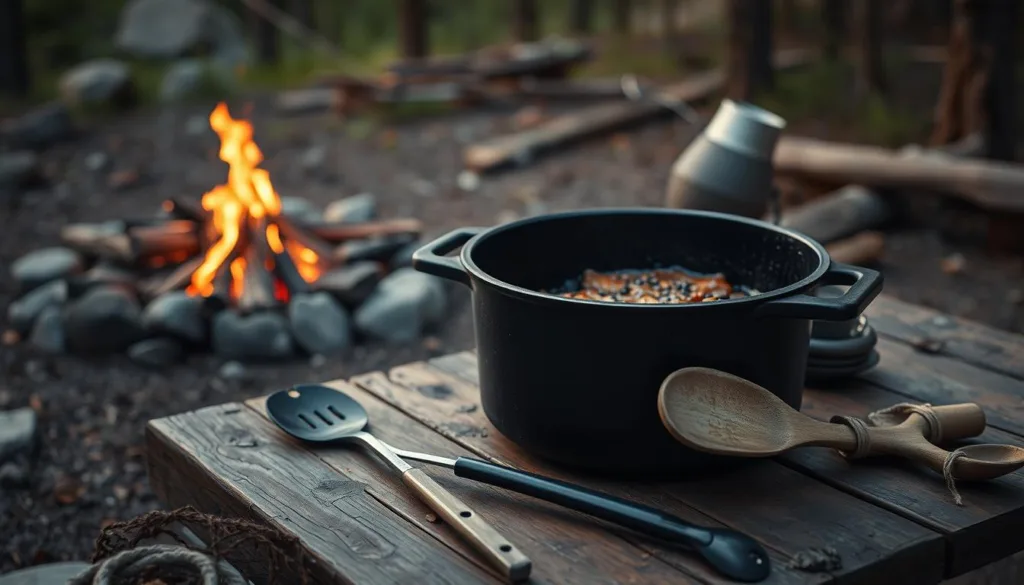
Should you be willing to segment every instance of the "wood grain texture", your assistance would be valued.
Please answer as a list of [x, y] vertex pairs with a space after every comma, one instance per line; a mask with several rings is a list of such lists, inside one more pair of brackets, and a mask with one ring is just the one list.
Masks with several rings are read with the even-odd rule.
[[[356, 377], [355, 382], [480, 455], [535, 472], [572, 481], [656, 507], [698, 523], [707, 523], [705, 516], [756, 537], [773, 552], [787, 558], [808, 548], [832, 546], [843, 556], [843, 567], [833, 575], [839, 582], [874, 583], [938, 582], [942, 572], [941, 538], [933, 532], [818, 482], [773, 461], [760, 461], [695, 481], [654, 484], [623, 483], [600, 479], [578, 477], [526, 455], [494, 430], [478, 406], [478, 390], [474, 384], [476, 365], [471, 353], [437, 363], [448, 371], [422, 363], [392, 369], [389, 378], [379, 374]], [[774, 577], [807, 579], [813, 575], [789, 572]]]
[[992, 328], [976, 322], [947, 315], [933, 309], [907, 303], [886, 295], [879, 295], [865, 311], [871, 325], [882, 335], [907, 343], [920, 345], [935, 342], [932, 346], [939, 354], [957, 358], [984, 369], [992, 370], [1024, 380], [1024, 337]]
[[[631, 579], [654, 582], [693, 583], [715, 582], [698, 578], [702, 573], [699, 562], [689, 559], [687, 565], [696, 577], [684, 573], [581, 516], [518, 494], [454, 477], [449, 470], [425, 466], [424, 470], [436, 481], [475, 509], [534, 561], [531, 583], [592, 583], [596, 585], [627, 582]], [[344, 473], [354, 481], [366, 484], [368, 492], [391, 509], [414, 522], [454, 550], [484, 566], [484, 561], [444, 522], [426, 520], [432, 512], [397, 478], [356, 446], [322, 446], [314, 452], [328, 465]], [[473, 454], [456, 443], [407, 416], [367, 391], [342, 381], [328, 383], [357, 400], [367, 411], [371, 423], [369, 428], [376, 437], [394, 446], [454, 458]], [[264, 398], [247, 401], [248, 406], [265, 416]], [[296, 442], [283, 433], [278, 433], [282, 442]], [[451, 404], [453, 415], [459, 405]]]
[[[1024, 521], [1024, 475], [1020, 472], [986, 482], [957, 482], [966, 506], [956, 506], [941, 477], [930, 471], [902, 460], [882, 458], [850, 461], [830, 449], [803, 449], [788, 453], [780, 458], [787, 464], [824, 482], [869, 501], [946, 535], [948, 557], [946, 577], [955, 576], [1024, 549], [1024, 539], [1014, 527]], [[802, 411], [821, 420], [836, 414], [862, 417], [870, 412], [907, 399], [870, 384], [860, 383], [835, 391], [807, 390]], [[1024, 445], [1024, 439], [992, 428], [969, 443], [1000, 443]]]
[[1024, 436], [1024, 412], [1021, 401], [1024, 396], [1024, 381], [1020, 380], [949, 357], [925, 353], [903, 343], [881, 338], [877, 346], [880, 356], [879, 366], [862, 374], [858, 378], [920, 402], [929, 402], [935, 404], [947, 404], [959, 402], [974, 402], [983, 406], [989, 426]]
[[365, 485], [325, 465], [317, 456], [295, 444], [282, 441], [271, 424], [240, 404], [227, 404], [152, 421], [147, 427], [148, 458], [152, 484], [157, 494], [171, 507], [191, 504], [208, 513], [245, 517], [262, 521], [301, 536], [314, 562], [311, 567], [315, 580], [327, 583], [486, 583], [499, 581], [444, 546], [367, 494]]

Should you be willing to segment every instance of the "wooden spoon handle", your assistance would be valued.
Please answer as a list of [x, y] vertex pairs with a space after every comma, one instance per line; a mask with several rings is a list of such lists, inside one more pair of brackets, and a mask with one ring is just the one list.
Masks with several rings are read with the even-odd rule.
[[974, 403], [963, 403], [950, 405], [934, 406], [932, 409], [941, 426], [941, 442], [952, 441], [978, 436], [986, 429], [986, 417], [980, 406]]

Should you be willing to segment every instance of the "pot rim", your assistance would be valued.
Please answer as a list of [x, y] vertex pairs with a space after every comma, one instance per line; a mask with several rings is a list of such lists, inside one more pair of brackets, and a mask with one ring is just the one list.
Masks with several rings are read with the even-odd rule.
[[[800, 293], [806, 290], [823, 277], [831, 265], [831, 259], [823, 245], [811, 238], [795, 231], [760, 220], [736, 215], [710, 211], [662, 208], [628, 207], [608, 207], [565, 211], [533, 216], [506, 223], [483, 231], [470, 239], [462, 248], [459, 256], [463, 266], [473, 278], [485, 282], [503, 293], [537, 303], [600, 307], [604, 309], [660, 311], [669, 310], [712, 310], [716, 307], [726, 307], [745, 304], [752, 307], [767, 301]], [[746, 224], [750, 226], [775, 232], [803, 243], [818, 255], [819, 265], [810, 275], [792, 284], [750, 297], [720, 300], [713, 303], [655, 304], [613, 303], [599, 301], [567, 298], [522, 287], [501, 280], [482, 270], [472, 259], [472, 253], [476, 246], [490, 238], [524, 226], [571, 217], [576, 218], [609, 215], [667, 215], [699, 217], [722, 221]]]

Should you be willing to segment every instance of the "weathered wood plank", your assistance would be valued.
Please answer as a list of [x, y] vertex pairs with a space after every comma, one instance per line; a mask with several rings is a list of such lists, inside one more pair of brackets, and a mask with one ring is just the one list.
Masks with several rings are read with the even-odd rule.
[[879, 295], [865, 311], [872, 326], [882, 335], [911, 344], [919, 344], [930, 341], [938, 342], [935, 348], [939, 354], [955, 357], [985, 369], [993, 370], [1024, 380], [1024, 336], [998, 330], [976, 322], [947, 315], [933, 309], [904, 302], [887, 295]]
[[[704, 583], [709, 581], [692, 578], [604, 529], [603, 525], [587, 522], [577, 515], [511, 492], [457, 478], [448, 470], [424, 466], [431, 477], [475, 509], [533, 561], [533, 582], [613, 584], [635, 580], [655, 582]], [[340, 447], [322, 446], [314, 451], [326, 464], [342, 472], [352, 480], [365, 484], [369, 493], [386, 505], [465, 556], [474, 559], [478, 556], [444, 521], [429, 522], [426, 518], [431, 513], [398, 478], [358, 447]], [[380, 439], [395, 446], [453, 458], [470, 453], [437, 432], [414, 420], [368, 392], [342, 381], [335, 381], [327, 384], [348, 394], [366, 408], [371, 422], [370, 430]], [[265, 397], [247, 401], [248, 406], [265, 417]], [[687, 559], [691, 574], [701, 575], [700, 561]], [[294, 442], [287, 434], [279, 433], [281, 442]]]
[[[246, 517], [268, 523], [300, 536], [314, 562], [310, 567], [318, 583], [477, 583], [500, 582], [393, 512], [365, 492], [365, 484], [327, 466], [317, 456], [295, 444], [282, 441], [272, 425], [241, 404], [227, 404], [151, 421], [147, 427], [148, 458], [151, 482], [157, 494], [170, 506], [192, 505], [209, 513]], [[300, 582], [294, 574], [290, 582]]]
[[877, 347], [880, 354], [879, 366], [860, 375], [861, 379], [916, 400], [938, 404], [946, 404], [958, 402], [975, 402], [983, 406], [989, 426], [1024, 436], [1024, 382], [953, 358], [921, 352], [908, 345], [880, 337]]
[[[379, 374], [357, 377], [353, 381], [478, 454], [541, 473], [583, 483], [608, 492], [668, 510], [681, 516], [699, 511], [761, 540], [766, 546], [788, 557], [808, 548], [832, 546], [843, 556], [843, 568], [835, 572], [836, 581], [847, 583], [873, 583], [937, 582], [941, 578], [943, 553], [940, 535], [769, 460], [753, 462], [728, 472], [702, 477], [700, 481], [652, 484], [624, 483], [576, 476], [526, 455], [494, 430], [480, 409], [456, 409], [457, 405], [478, 404], [478, 390], [474, 383], [476, 364], [463, 356], [463, 362], [471, 362], [473, 367], [461, 367], [457, 372], [445, 371], [426, 364], [413, 364], [392, 370], [389, 378]], [[452, 359], [441, 364], [452, 366]]]
[[[947, 549], [946, 577], [957, 576], [1024, 549], [1024, 539], [1015, 536], [1016, 528], [1024, 519], [1024, 475], [1018, 473], [987, 482], [961, 482], [957, 485], [965, 501], [964, 507], [956, 506], [940, 475], [902, 459], [874, 458], [851, 462], [831, 449], [808, 448], [791, 451], [781, 459], [789, 465], [820, 480], [946, 535]], [[870, 384], [860, 383], [835, 391], [807, 390], [802, 411], [826, 421], [833, 415], [864, 416], [869, 412], [906, 401], [906, 398]], [[1008, 433], [990, 428], [974, 442], [1024, 445], [1024, 439]]]

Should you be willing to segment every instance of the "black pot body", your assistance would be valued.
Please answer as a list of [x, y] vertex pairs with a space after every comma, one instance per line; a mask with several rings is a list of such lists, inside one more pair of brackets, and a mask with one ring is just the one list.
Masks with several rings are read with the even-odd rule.
[[[494, 426], [511, 440], [532, 454], [570, 466], [617, 474], [671, 476], [722, 461], [679, 445], [663, 427], [656, 406], [661, 382], [676, 369], [693, 366], [711, 367], [742, 376], [772, 391], [795, 408], [800, 407], [812, 318], [838, 318], [860, 310], [881, 288], [877, 273], [843, 266], [832, 269], [823, 247], [801, 236], [761, 222], [703, 211], [642, 210], [598, 210], [541, 216], [492, 229], [454, 232], [415, 253], [414, 264], [419, 270], [462, 281], [472, 287], [482, 406]], [[565, 299], [537, 291], [554, 289], [586, 269], [607, 270], [651, 268], [678, 265], [701, 272], [724, 272], [731, 282], [769, 292], [750, 298], [686, 305], [627, 305]], [[824, 279], [854, 284], [845, 298], [819, 299], [802, 294]], [[438, 255], [468, 240], [458, 259]]]

